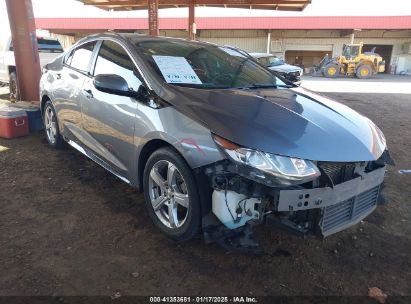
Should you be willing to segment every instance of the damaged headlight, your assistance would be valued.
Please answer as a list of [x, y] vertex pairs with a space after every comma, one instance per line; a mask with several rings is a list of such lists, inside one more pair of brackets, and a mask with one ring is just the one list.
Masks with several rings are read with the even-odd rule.
[[[299, 184], [313, 180], [321, 174], [316, 165], [311, 161], [302, 159], [277, 155], [241, 147], [223, 138], [216, 135], [213, 135], [214, 140], [233, 161], [256, 169], [271, 176], [275, 177], [277, 183], [284, 185], [288, 185]], [[265, 180], [265, 174], [260, 174], [251, 171], [250, 174]]]

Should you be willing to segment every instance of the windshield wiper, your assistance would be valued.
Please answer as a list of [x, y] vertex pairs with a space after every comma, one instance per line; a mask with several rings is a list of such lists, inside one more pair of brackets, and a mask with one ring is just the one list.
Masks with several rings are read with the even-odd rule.
[[249, 86], [243, 87], [239, 87], [236, 89], [244, 89], [242, 90], [248, 89], [252, 89], [269, 88], [291, 88], [294, 86], [283, 84], [260, 84], [256, 83]]

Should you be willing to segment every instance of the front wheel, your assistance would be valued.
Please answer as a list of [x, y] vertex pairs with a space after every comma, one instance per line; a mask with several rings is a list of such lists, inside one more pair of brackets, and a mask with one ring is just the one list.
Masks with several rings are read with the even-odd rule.
[[338, 76], [340, 71], [340, 70], [337, 64], [335, 64], [331, 63], [331, 64], [326, 65], [323, 72], [324, 76], [330, 78], [334, 78]]
[[11, 72], [9, 78], [9, 87], [10, 97], [10, 101], [16, 101], [20, 99], [20, 96], [18, 84], [16, 72]]
[[159, 149], [152, 154], [146, 163], [143, 182], [146, 205], [150, 215], [156, 226], [168, 236], [176, 240], [181, 241], [190, 239], [194, 237], [199, 233], [201, 220], [200, 203], [198, 195], [198, 191], [192, 171], [183, 158], [171, 147]]

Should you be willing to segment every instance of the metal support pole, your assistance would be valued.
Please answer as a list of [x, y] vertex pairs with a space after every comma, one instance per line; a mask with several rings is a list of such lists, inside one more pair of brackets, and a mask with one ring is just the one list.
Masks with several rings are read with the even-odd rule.
[[32, 2], [31, 0], [6, 0], [7, 9], [12, 36], [16, 67], [17, 80], [19, 91], [20, 99], [27, 101], [39, 101], [39, 82], [41, 75], [40, 63], [38, 51], [35, 22], [33, 13]]
[[148, 0], [148, 11], [149, 31], [149, 35], [152, 36], [159, 36], [158, 15], [159, 1], [157, 0]]
[[195, 0], [189, 0], [189, 39], [191, 40], [195, 40], [196, 33], [195, 14]]
[[266, 51], [268, 55], [270, 53], [271, 45], [271, 32], [269, 29], [267, 37], [267, 46]]

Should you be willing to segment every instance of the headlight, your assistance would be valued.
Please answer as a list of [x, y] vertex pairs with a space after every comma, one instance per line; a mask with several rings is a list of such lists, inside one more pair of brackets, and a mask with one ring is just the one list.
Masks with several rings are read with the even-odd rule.
[[[241, 147], [227, 140], [216, 135], [212, 135], [215, 141], [231, 159], [237, 163], [253, 168], [258, 169], [260, 172], [268, 174], [268, 176], [275, 177], [276, 183], [283, 185], [289, 185], [305, 183], [314, 179], [320, 175], [320, 171], [314, 163], [308, 160], [277, 155]], [[261, 175], [258, 177], [265, 180], [265, 174]], [[254, 172], [249, 172], [255, 176], [259, 175]]]

